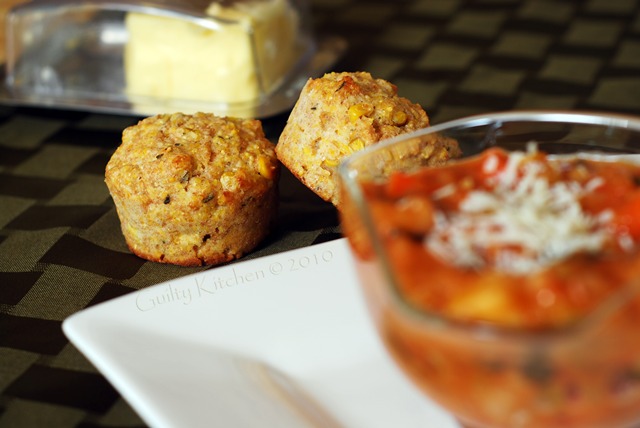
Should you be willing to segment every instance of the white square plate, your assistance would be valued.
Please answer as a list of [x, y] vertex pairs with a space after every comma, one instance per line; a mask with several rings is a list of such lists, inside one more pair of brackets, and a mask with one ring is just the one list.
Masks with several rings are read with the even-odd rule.
[[148, 424], [154, 427], [254, 427], [258, 426], [299, 427], [457, 427], [452, 417], [427, 399], [407, 381], [386, 354], [369, 320], [358, 286], [347, 243], [344, 239], [213, 269], [156, 285], [92, 307], [73, 315], [63, 323], [64, 331], [71, 341], [105, 376]]

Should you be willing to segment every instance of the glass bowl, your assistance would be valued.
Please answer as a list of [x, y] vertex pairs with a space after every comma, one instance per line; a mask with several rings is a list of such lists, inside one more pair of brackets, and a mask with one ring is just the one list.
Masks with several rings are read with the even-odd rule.
[[[363, 186], [387, 182], [390, 175], [398, 171], [409, 172], [425, 167], [424, 147], [436, 138], [451, 138], [458, 141], [464, 156], [476, 155], [490, 147], [521, 151], [535, 142], [541, 152], [564, 154], [594, 152], [598, 158], [613, 159], [619, 154], [633, 159], [640, 150], [640, 119], [606, 114], [525, 111], [492, 114], [456, 120], [382, 142], [349, 157], [339, 167], [341, 195], [340, 213], [343, 230], [350, 243], [364, 295], [374, 324], [390, 354], [410, 379], [429, 397], [451, 413], [466, 427], [626, 427], [640, 422], [640, 341], [637, 337], [640, 320], [640, 296], [636, 293], [640, 282], [640, 245], [634, 243], [634, 249], [626, 262], [627, 280], [582, 317], [570, 323], [539, 328], [527, 328], [451, 317], [446, 313], [425, 310], [410, 304], [401, 289], [401, 281], [415, 281], [414, 287], [445, 287], [465, 275], [451, 276], [436, 282], [425, 264], [398, 262], [411, 259], [416, 253], [390, 254], [385, 232], [389, 211], [372, 210]], [[509, 286], [517, 287], [522, 277], [514, 275]], [[614, 281], [614, 275], [602, 282]], [[390, 215], [398, 208], [395, 202]], [[486, 277], [489, 288], [492, 276]]]

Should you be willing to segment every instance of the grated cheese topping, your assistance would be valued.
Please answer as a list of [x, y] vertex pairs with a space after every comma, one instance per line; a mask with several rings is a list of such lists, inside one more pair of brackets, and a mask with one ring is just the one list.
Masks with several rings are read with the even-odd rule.
[[[461, 203], [457, 212], [452, 213], [436, 212], [433, 230], [425, 238], [426, 247], [439, 258], [456, 265], [473, 268], [480, 268], [492, 265], [498, 270], [515, 274], [521, 274], [534, 271], [578, 252], [597, 252], [609, 236], [606, 226], [612, 217], [611, 211], [604, 211], [596, 215], [589, 215], [583, 211], [579, 200], [584, 194], [595, 190], [604, 183], [601, 178], [596, 177], [584, 184], [562, 181], [551, 184], [542, 174], [545, 165], [537, 161], [522, 162], [527, 154], [522, 152], [509, 153], [508, 162], [502, 171], [491, 177], [492, 191], [472, 190]], [[484, 172], [493, 173], [497, 171], [498, 165], [497, 159], [488, 158], [483, 164]], [[448, 184], [434, 193], [434, 198], [450, 196], [453, 184]]]

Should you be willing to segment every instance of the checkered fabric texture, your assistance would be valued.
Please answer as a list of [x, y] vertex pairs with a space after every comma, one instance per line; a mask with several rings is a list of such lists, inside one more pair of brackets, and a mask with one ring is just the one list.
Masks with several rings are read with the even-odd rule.
[[[147, 262], [130, 254], [120, 233], [119, 222], [104, 182], [104, 166], [119, 143], [122, 130], [140, 118], [81, 112], [1, 106], [0, 119], [0, 427], [144, 427], [144, 423], [97, 370], [67, 341], [61, 330], [61, 322], [70, 315], [85, 308], [150, 285], [201, 270]], [[349, 51], [334, 68], [335, 72], [363, 70], [397, 84], [400, 94], [422, 105], [435, 123], [470, 115], [502, 110], [535, 109], [593, 110], [640, 115], [640, 0], [593, 0], [577, 1], [543, 0], [313, 0], [312, 10], [317, 33], [342, 36], [349, 42]], [[248, 258], [279, 252], [340, 237], [336, 211], [311, 193], [285, 171], [281, 184], [280, 226], [274, 235]], [[288, 112], [263, 122], [268, 136], [275, 142], [287, 117]]]

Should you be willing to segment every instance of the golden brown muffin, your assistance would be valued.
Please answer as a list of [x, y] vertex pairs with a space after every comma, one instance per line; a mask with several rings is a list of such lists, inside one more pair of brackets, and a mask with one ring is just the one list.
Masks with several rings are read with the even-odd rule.
[[[276, 148], [278, 159], [303, 183], [322, 198], [338, 206], [339, 193], [336, 189], [336, 168], [344, 157], [356, 151], [385, 139], [429, 126], [429, 118], [421, 106], [397, 95], [397, 87], [382, 79], [375, 79], [367, 72], [326, 73], [322, 78], [311, 79], [306, 83], [281, 135]], [[451, 147], [443, 144], [433, 154], [434, 162], [441, 162], [458, 154], [457, 143]]]
[[178, 113], [149, 117], [124, 130], [122, 143], [112, 156], [106, 168], [106, 183], [113, 198], [127, 244], [133, 253], [148, 260], [187, 266], [218, 264], [238, 258], [250, 251], [268, 234], [275, 219], [277, 207], [277, 182], [279, 167], [272, 143], [266, 139], [260, 121], [218, 117], [211, 114], [199, 113], [192, 115]]

